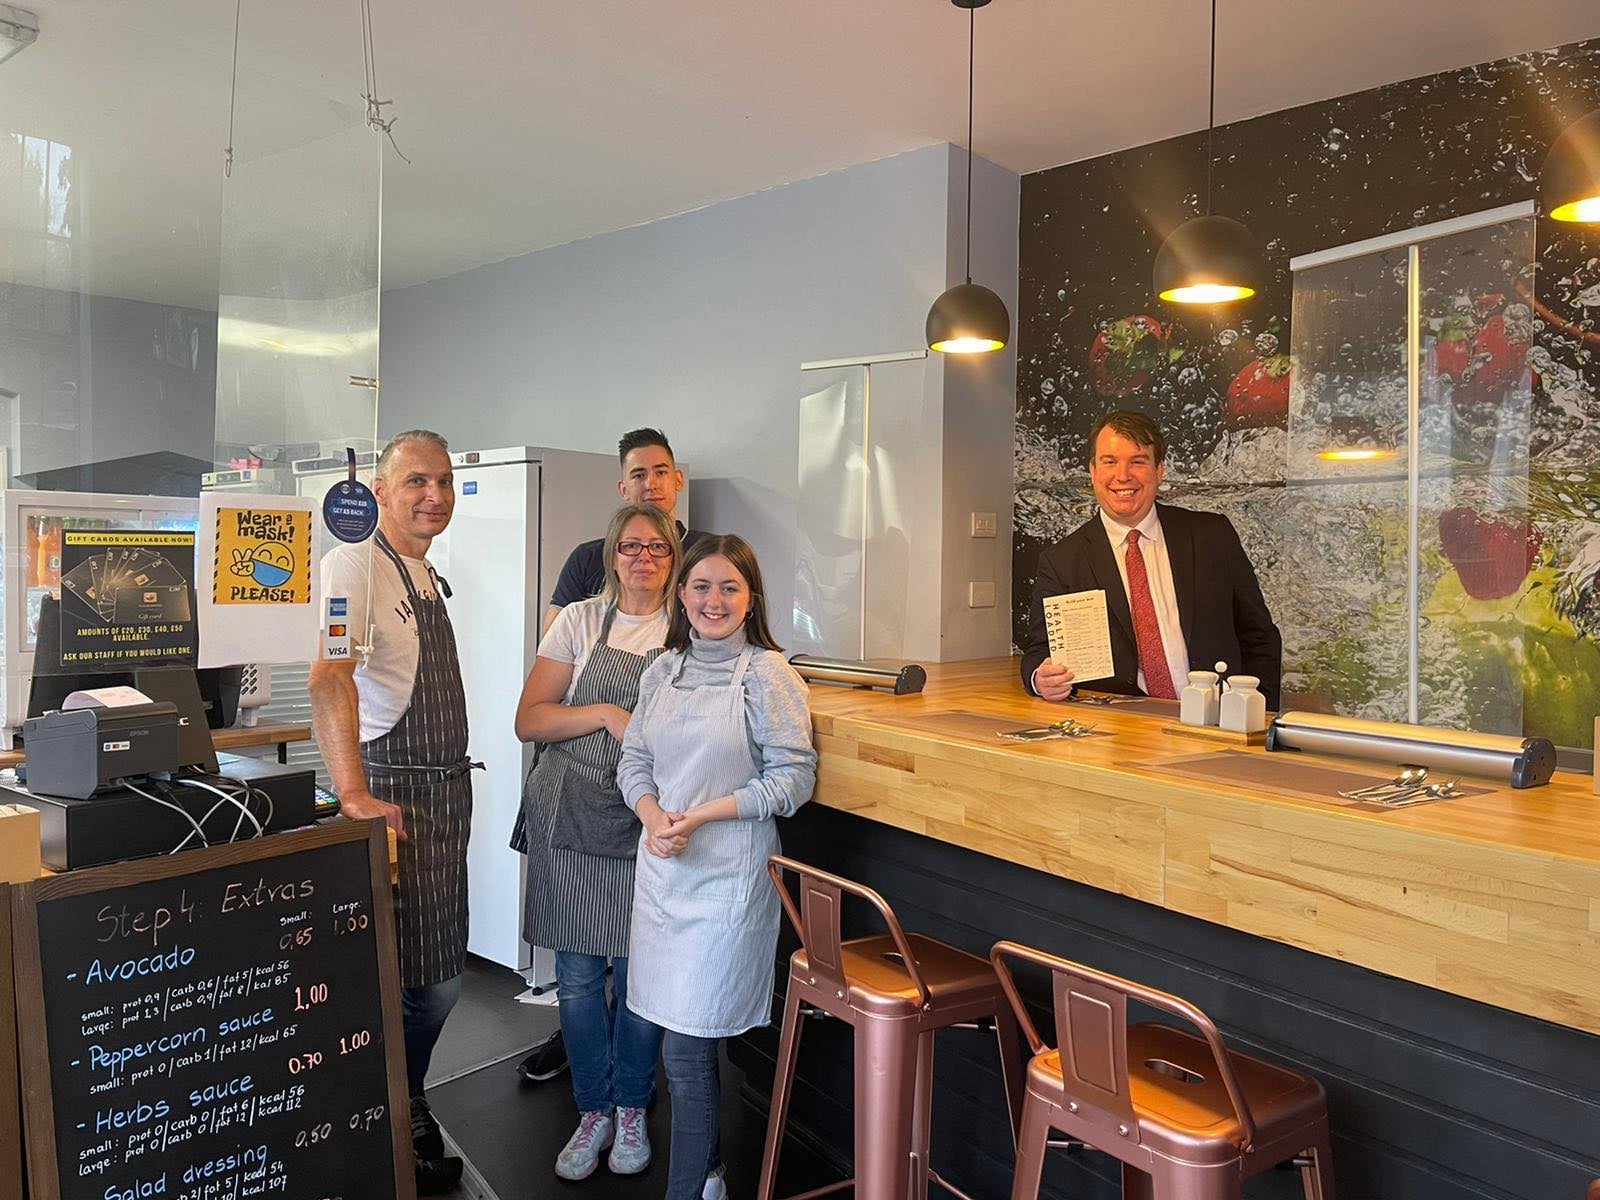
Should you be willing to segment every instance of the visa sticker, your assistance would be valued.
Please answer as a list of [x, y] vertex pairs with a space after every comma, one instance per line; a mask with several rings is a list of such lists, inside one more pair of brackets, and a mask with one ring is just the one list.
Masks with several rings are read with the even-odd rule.
[[477, 494], [478, 488], [478, 481], [464, 481], [462, 490], [464, 495], [473, 495]]

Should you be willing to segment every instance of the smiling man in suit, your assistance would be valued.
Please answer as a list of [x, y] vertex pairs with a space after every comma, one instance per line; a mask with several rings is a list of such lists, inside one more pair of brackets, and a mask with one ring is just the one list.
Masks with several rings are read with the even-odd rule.
[[[1040, 558], [1030, 610], [1028, 640], [1020, 669], [1025, 688], [1048, 701], [1065, 700], [1079, 683], [1106, 692], [1176, 699], [1190, 669], [1210, 669], [1220, 660], [1234, 673], [1258, 676], [1269, 709], [1279, 707], [1283, 647], [1252, 566], [1231, 523], [1222, 515], [1159, 504], [1155, 500], [1165, 469], [1166, 441], [1158, 425], [1145, 414], [1118, 410], [1103, 417], [1090, 434], [1090, 476], [1100, 511]], [[1043, 601], [1057, 595], [1101, 588], [1106, 592], [1115, 675], [1107, 679], [1075, 680], [1071, 672], [1050, 662]]]

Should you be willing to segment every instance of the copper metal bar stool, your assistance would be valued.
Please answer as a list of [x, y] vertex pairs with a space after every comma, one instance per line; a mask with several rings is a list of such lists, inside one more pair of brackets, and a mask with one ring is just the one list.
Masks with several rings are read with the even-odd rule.
[[[1122, 1162], [1123, 1196], [1129, 1200], [1238, 1200], [1245, 1179], [1287, 1162], [1299, 1169], [1306, 1200], [1335, 1200], [1325, 1094], [1318, 1080], [1228, 1049], [1214, 1023], [1196, 1007], [1180, 998], [1010, 942], [999, 942], [990, 958], [1034, 1054], [1028, 1072], [1012, 1200], [1037, 1198], [1047, 1147], [1080, 1144], [1109, 1154]], [[1058, 1046], [1052, 1050], [1042, 1041], [1017, 992], [1008, 957], [1050, 970]], [[1126, 1024], [1129, 997], [1182, 1018], [1199, 1030], [1201, 1037], [1158, 1023]], [[1069, 1142], [1052, 1141], [1051, 1131], [1066, 1133]]]
[[1600, 1179], [1597, 1179], [1590, 1183], [1587, 1192], [1587, 1200], [1600, 1200]]
[[[791, 1198], [806, 1200], [854, 1186], [857, 1200], [922, 1200], [932, 1180], [960, 1197], [965, 1194], [938, 1176], [929, 1167], [934, 1040], [936, 1030], [992, 1022], [998, 1038], [1013, 1133], [1020, 1113], [1024, 1058], [1011, 1008], [987, 960], [926, 937], [905, 933], [888, 904], [872, 889], [781, 856], [772, 856], [767, 868], [802, 945], [792, 956], [764, 1155], [757, 1200], [773, 1200], [779, 1157], [788, 1114], [803, 1018], [823, 1014], [849, 1023], [854, 1028], [854, 1178]], [[868, 902], [888, 929], [884, 935], [841, 941], [841, 905], [846, 893]], [[798, 874], [800, 899], [797, 905], [784, 882], [785, 869]]]

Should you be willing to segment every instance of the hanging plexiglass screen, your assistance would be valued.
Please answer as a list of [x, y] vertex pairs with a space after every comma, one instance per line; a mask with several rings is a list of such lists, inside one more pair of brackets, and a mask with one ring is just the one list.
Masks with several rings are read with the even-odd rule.
[[1306, 267], [1295, 276], [1287, 511], [1283, 552], [1293, 580], [1281, 609], [1287, 693], [1349, 715], [1513, 734], [1524, 731], [1524, 701], [1533, 667], [1525, 636], [1539, 605], [1539, 540], [1529, 523], [1529, 447], [1531, 388], [1527, 351], [1532, 332], [1534, 221], [1520, 217]]

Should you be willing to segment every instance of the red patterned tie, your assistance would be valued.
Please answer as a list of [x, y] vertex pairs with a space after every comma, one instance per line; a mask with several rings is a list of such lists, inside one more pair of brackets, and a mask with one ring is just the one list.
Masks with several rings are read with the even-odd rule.
[[1172, 699], [1177, 698], [1160, 632], [1159, 622], [1151, 594], [1145, 562], [1139, 547], [1140, 533], [1136, 528], [1128, 533], [1125, 561], [1134, 628], [1136, 636], [1140, 668], [1144, 674], [1146, 693], [1152, 697]]

